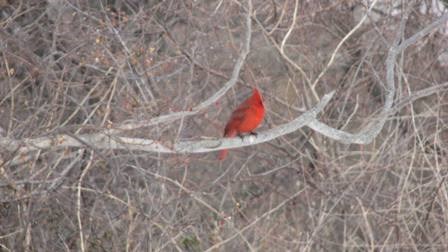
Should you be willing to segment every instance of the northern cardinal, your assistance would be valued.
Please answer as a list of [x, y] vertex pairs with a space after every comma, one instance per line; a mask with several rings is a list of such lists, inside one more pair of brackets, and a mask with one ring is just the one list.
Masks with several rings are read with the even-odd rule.
[[[224, 132], [224, 137], [231, 138], [229, 137], [234, 137], [243, 133], [249, 133], [254, 134], [253, 130], [257, 128], [263, 120], [265, 112], [263, 101], [260, 93], [258, 89], [254, 87], [252, 96], [248, 98], [241, 104], [238, 107], [232, 114], [230, 119], [227, 123]], [[220, 151], [218, 158], [222, 161], [227, 155], [229, 150], [225, 149]]]

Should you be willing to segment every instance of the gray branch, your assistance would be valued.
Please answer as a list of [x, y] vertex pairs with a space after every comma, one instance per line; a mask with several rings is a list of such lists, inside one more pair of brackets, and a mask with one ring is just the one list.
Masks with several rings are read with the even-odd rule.
[[239, 56], [236, 62], [232, 72], [231, 77], [223, 86], [223, 87], [207, 99], [194, 107], [190, 110], [171, 113], [150, 119], [150, 120], [139, 121], [139, 122], [128, 123], [116, 126], [114, 130], [110, 130], [106, 133], [111, 133], [118, 132], [124, 130], [131, 130], [154, 125], [162, 123], [167, 123], [175, 121], [187, 116], [191, 116], [196, 114], [202, 111], [218, 101], [223, 95], [237, 83], [240, 72], [243, 65], [250, 51], [250, 46], [252, 33], [251, 18], [250, 14], [252, 7], [250, 2], [249, 7], [250, 10], [248, 15], [246, 15], [245, 24], [246, 29], [244, 42]]
[[[17, 151], [21, 154], [28, 153], [32, 151], [47, 149], [58, 149], [68, 147], [77, 147], [82, 148], [89, 147], [95, 149], [111, 149], [134, 150], [164, 153], [201, 153], [230, 148], [236, 148], [263, 143], [298, 130], [302, 127], [307, 126], [327, 137], [345, 143], [368, 144], [379, 134], [388, 118], [394, 110], [393, 105], [395, 90], [394, 75], [396, 58], [398, 54], [448, 20], [447, 13], [426, 28], [400, 43], [400, 39], [404, 30], [404, 21], [400, 27], [400, 30], [388, 53], [386, 64], [387, 75], [386, 80], [386, 95], [384, 107], [378, 118], [359, 132], [354, 134], [333, 128], [317, 120], [316, 116], [325, 108], [333, 96], [334, 92], [324, 95], [317, 105], [292, 121], [268, 130], [259, 133], [256, 138], [231, 138], [191, 141], [182, 141], [172, 144], [162, 143], [154, 140], [137, 138], [121, 137], [106, 131], [98, 133], [81, 135], [63, 134], [54, 136], [20, 140], [16, 140], [0, 136], [0, 146], [9, 151]], [[249, 10], [246, 20], [246, 39], [241, 53], [234, 67], [231, 79], [226, 83], [222, 89], [190, 111], [185, 111], [161, 116], [148, 121], [119, 126], [123, 129], [132, 129], [138, 127], [151, 125], [163, 122], [169, 122], [186, 116], [193, 115], [204, 109], [217, 100], [236, 83], [241, 68], [249, 52], [251, 25], [250, 14]], [[418, 96], [431, 94], [433, 90], [428, 90]]]
[[404, 18], [396, 39], [389, 50], [386, 62], [386, 69], [387, 73], [386, 78], [386, 97], [384, 106], [381, 113], [378, 118], [368, 125], [358, 133], [354, 134], [339, 130], [331, 127], [315, 119], [308, 124], [309, 127], [318, 132], [332, 139], [348, 144], [352, 143], [361, 144], [369, 144], [377, 136], [382, 129], [388, 117], [394, 110], [392, 107], [396, 89], [395, 88], [395, 82], [394, 77], [396, 57], [409, 46], [415, 43], [439, 26], [448, 21], [448, 14], [445, 14], [428, 26], [407, 39], [400, 43], [400, 39], [404, 31], [406, 18]]
[[334, 95], [334, 92], [325, 95], [317, 105], [294, 120], [269, 130], [259, 133], [257, 137], [252, 141], [247, 141], [248, 138], [230, 138], [194, 141], [182, 141], [174, 144], [173, 147], [167, 147], [168, 144], [163, 144], [157, 141], [139, 138], [121, 137], [102, 133], [88, 134], [77, 136], [66, 134], [62, 134], [50, 137], [46, 137], [22, 140], [24, 141], [0, 138], [0, 146], [4, 146], [7, 150], [12, 151], [17, 150], [21, 153], [25, 153], [38, 150], [49, 149], [58, 149], [68, 147], [89, 147], [95, 149], [112, 149], [135, 150], [164, 153], [200, 153], [214, 151], [222, 149], [242, 147], [261, 143], [269, 141], [283, 135], [289, 134], [310, 123], [325, 107]]

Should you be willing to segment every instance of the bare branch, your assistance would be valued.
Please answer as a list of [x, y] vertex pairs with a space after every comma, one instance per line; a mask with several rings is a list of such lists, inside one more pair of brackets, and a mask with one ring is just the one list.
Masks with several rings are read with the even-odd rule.
[[[386, 62], [387, 74], [387, 81], [386, 98], [383, 110], [377, 120], [367, 126], [358, 133], [354, 134], [339, 130], [331, 127], [319, 121], [315, 118], [319, 112], [321, 112], [328, 103], [334, 94], [334, 92], [325, 95], [319, 103], [313, 108], [294, 120], [290, 122], [269, 130], [260, 133], [256, 139], [250, 142], [241, 140], [240, 138], [178, 142], [171, 148], [153, 140], [135, 138], [119, 137], [115, 137], [102, 133], [83, 135], [79, 136], [80, 141], [68, 135], [59, 135], [52, 137], [45, 137], [32, 139], [28, 139], [21, 141], [4, 138], [0, 138], [0, 145], [11, 151], [18, 149], [20, 153], [25, 153], [36, 150], [42, 149], [68, 147], [83, 147], [85, 143], [92, 147], [100, 149], [120, 149], [149, 151], [163, 153], [200, 153], [214, 151], [222, 149], [242, 147], [262, 143], [293, 132], [304, 126], [307, 126], [328, 137], [347, 144], [352, 143], [361, 144], [365, 144], [369, 143], [379, 134], [392, 110], [393, 98], [395, 94], [394, 75], [394, 66], [397, 55], [408, 46], [414, 43], [437, 27], [448, 19], [448, 15], [444, 15], [430, 25], [431, 29], [425, 28], [399, 45], [399, 39], [396, 40], [394, 45], [390, 49]], [[235, 67], [233, 76], [220, 91], [199, 105], [192, 111], [188, 111], [180, 112], [160, 117], [150, 120], [149, 125], [156, 123], [171, 121], [187, 115], [192, 115], [209, 105], [214, 101], [235, 83], [240, 69], [247, 54], [243, 53], [240, 57]], [[247, 25], [250, 25], [250, 18], [246, 18]], [[400, 27], [403, 31], [404, 26]], [[245, 47], [244, 51], [249, 48]]]
[[241, 147], [263, 143], [284, 135], [291, 133], [308, 124], [322, 111], [334, 95], [334, 91], [322, 97], [321, 101], [313, 108], [303, 114], [296, 119], [272, 129], [259, 133], [255, 140], [251, 142], [244, 141], [240, 138], [229, 138], [209, 140], [193, 141], [185, 141], [176, 143], [172, 148], [164, 145], [157, 141], [139, 138], [135, 138], [112, 136], [101, 133], [81, 135], [76, 138], [67, 134], [63, 134], [50, 137], [44, 137], [26, 140], [22, 141], [0, 138], [0, 145], [11, 151], [19, 148], [19, 153], [26, 153], [32, 151], [54, 148], [55, 149], [67, 147], [89, 147], [95, 149], [115, 149], [136, 150], [163, 153], [203, 153], [223, 149]]
[[350, 30], [338, 44], [335, 49], [330, 58], [330, 59], [325, 67], [320, 73], [316, 79], [311, 86], [314, 91], [315, 88], [319, 81], [328, 70], [329, 68], [333, 63], [338, 51], [339, 51], [341, 47], [354, 32], [359, 29], [366, 19], [373, 8], [376, 4], [378, 0], [374, 0], [368, 9], [365, 14], [358, 23], [357, 25]]
[[[245, 37], [241, 52], [234, 66], [230, 79], [225, 83], [221, 89], [204, 101], [194, 107], [190, 110], [177, 112], [168, 114], [153, 118], [149, 120], [130, 123], [122, 124], [117, 126], [115, 130], [110, 131], [106, 132], [109, 134], [118, 130], [130, 130], [154, 125], [162, 123], [169, 123], [187, 116], [191, 116], [196, 114], [200, 112], [216, 102], [230, 89], [237, 83], [240, 72], [243, 65], [250, 51], [251, 36], [252, 32], [251, 19], [251, 11], [246, 15], [245, 24], [246, 30]], [[250, 11], [252, 8], [250, 5], [249, 7]]]
[[404, 30], [404, 25], [402, 25], [394, 44], [389, 50], [388, 56], [386, 62], [386, 67], [387, 71], [386, 82], [387, 87], [385, 103], [382, 111], [378, 119], [363, 129], [358, 133], [354, 134], [339, 130], [331, 127], [315, 119], [307, 126], [326, 136], [333, 139], [347, 144], [351, 143], [362, 144], [369, 144], [377, 136], [382, 129], [388, 117], [392, 111], [393, 99], [395, 95], [394, 73], [396, 57], [406, 48], [416, 42], [421, 38], [430, 33], [434, 29], [448, 20], [448, 14], [445, 14], [430, 25], [404, 41], [400, 45], [399, 43], [401, 35]]

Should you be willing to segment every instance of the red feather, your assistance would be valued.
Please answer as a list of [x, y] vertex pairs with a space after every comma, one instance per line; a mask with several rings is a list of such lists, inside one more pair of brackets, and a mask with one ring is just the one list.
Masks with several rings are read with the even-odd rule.
[[[261, 94], [257, 88], [254, 88], [252, 96], [247, 99], [241, 104], [238, 107], [232, 114], [230, 119], [226, 125], [224, 132], [224, 137], [234, 137], [243, 133], [250, 133], [260, 125], [264, 118], [265, 110]], [[223, 160], [227, 156], [228, 150], [225, 149], [220, 151], [218, 159]]]

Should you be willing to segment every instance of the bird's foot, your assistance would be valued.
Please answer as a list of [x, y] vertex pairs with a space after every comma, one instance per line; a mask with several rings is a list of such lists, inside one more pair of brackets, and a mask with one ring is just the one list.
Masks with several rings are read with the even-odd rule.
[[258, 136], [258, 133], [256, 132], [250, 131], [252, 132], [250, 132], [247, 134], [241, 134], [241, 133], [236, 136], [240, 137], [242, 139], [248, 136], [256, 136], [254, 137]]

